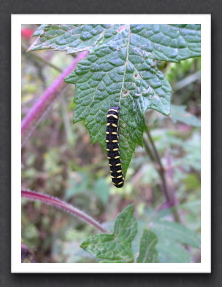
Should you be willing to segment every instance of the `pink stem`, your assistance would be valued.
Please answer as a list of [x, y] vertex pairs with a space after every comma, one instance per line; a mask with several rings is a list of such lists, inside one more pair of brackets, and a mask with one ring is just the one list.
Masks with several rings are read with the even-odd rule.
[[89, 216], [83, 212], [77, 209], [71, 205], [54, 197], [44, 194], [41, 193], [28, 190], [22, 190], [21, 192], [21, 196], [28, 199], [32, 200], [36, 200], [41, 201], [49, 205], [52, 205], [62, 209], [72, 214], [73, 215], [78, 217], [87, 223], [91, 224], [99, 230], [104, 233], [108, 233], [107, 232], [99, 223]]
[[38, 101], [36, 103], [30, 110], [23, 120], [22, 119], [21, 132], [22, 136], [27, 135], [28, 131], [32, 130], [29, 135], [30, 136], [34, 129], [33, 127], [35, 123], [39, 120], [44, 112], [57, 95], [59, 90], [60, 90], [65, 83], [64, 82], [64, 78], [70, 74], [76, 67], [79, 61], [86, 57], [89, 51], [85, 51], [76, 56], [72, 64], [64, 70], [64, 71], [50, 86], [42, 95]]

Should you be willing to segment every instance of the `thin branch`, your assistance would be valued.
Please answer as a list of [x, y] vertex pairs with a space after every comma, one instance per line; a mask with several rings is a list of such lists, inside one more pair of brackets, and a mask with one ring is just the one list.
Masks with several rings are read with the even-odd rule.
[[[56, 70], [61, 73], [62, 71], [63, 70], [53, 64], [47, 61], [41, 57], [34, 53], [29, 53], [25, 55], [29, 56], [27, 57], [32, 57], [48, 66]], [[23, 53], [24, 52], [28, 51], [27, 50], [27, 48], [23, 45], [21, 45]]]
[[[169, 204], [171, 206], [175, 205], [176, 201], [174, 197], [174, 194], [171, 194], [171, 193], [167, 186], [167, 183], [165, 175], [165, 170], [163, 166], [159, 155], [153, 140], [151, 135], [149, 131], [146, 131], [149, 141], [152, 147], [152, 150], [149, 146], [147, 142], [145, 140], [144, 143], [145, 147], [148, 152], [152, 161], [152, 162], [156, 162], [158, 165], [158, 166], [157, 170], [161, 179], [162, 183], [162, 187], [163, 193], [166, 199], [168, 205]], [[176, 221], [179, 222], [181, 222], [180, 217], [177, 210], [176, 209], [172, 209], [172, 212]], [[148, 146], [149, 147], [148, 150], [147, 150], [146, 146]]]
[[148, 154], [149, 155], [152, 162], [155, 162], [155, 159], [153, 154], [146, 140], [145, 141], [145, 137], [143, 142], [144, 144], [144, 146]]
[[[155, 153], [153, 147], [153, 146], [151, 143], [152, 149], [149, 146], [149, 145], [145, 139], [144, 140], [144, 146], [146, 150], [149, 155], [151, 160], [157, 167], [157, 171], [161, 179], [162, 183], [163, 193], [167, 201], [167, 202], [171, 202], [171, 200], [168, 195], [167, 191], [166, 182], [165, 180], [163, 167], [161, 162], [158, 161]], [[150, 139], [150, 136], [147, 137]]]
[[159, 165], [161, 170], [164, 171], [164, 168], [160, 159], [160, 157], [158, 153], [153, 140], [149, 131], [146, 131], [148, 137], [153, 149], [155, 156], [156, 159]]

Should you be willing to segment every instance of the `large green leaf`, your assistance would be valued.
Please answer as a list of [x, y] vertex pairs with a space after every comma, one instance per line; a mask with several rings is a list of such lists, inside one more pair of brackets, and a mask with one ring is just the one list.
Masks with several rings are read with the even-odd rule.
[[66, 78], [66, 82], [76, 84], [74, 122], [84, 121], [89, 132], [92, 142], [100, 142], [105, 151], [105, 145], [106, 113], [111, 106], [120, 106], [120, 119], [119, 123], [120, 129], [120, 151], [123, 171], [125, 175], [136, 144], [142, 145], [142, 135], [146, 127], [144, 116], [147, 109], [154, 109], [165, 115], [170, 115], [171, 87], [165, 76], [155, 67], [154, 59], [176, 62], [191, 57], [200, 56], [200, 25], [135, 25], [117, 24], [113, 25], [41, 25], [35, 34], [38, 38], [29, 50], [48, 49], [62, 50], [73, 53], [86, 50], [90, 52], [86, 58], [80, 62], [74, 72]]
[[189, 252], [181, 245], [174, 241], [165, 239], [163, 239], [158, 241], [156, 248], [158, 252], [159, 258], [159, 262], [162, 263], [190, 263], [191, 261], [191, 256]]
[[133, 215], [134, 210], [134, 206], [130, 205], [123, 210], [117, 217], [114, 228], [113, 234], [100, 234], [92, 236], [87, 239], [81, 244], [81, 248], [90, 253], [96, 257], [106, 260], [102, 262], [110, 262], [129, 263], [134, 261], [134, 257], [131, 246], [133, 240], [136, 235], [137, 231], [137, 224], [136, 220]]
[[156, 234], [159, 239], [167, 239], [171, 241], [176, 241], [180, 243], [186, 244], [197, 248], [200, 248], [200, 239], [198, 234], [191, 230], [187, 228], [181, 224], [175, 222], [171, 222], [164, 220], [156, 220], [151, 223], [150, 224], [150, 229]]
[[105, 44], [109, 45], [110, 42], [118, 40], [125, 37], [124, 35], [126, 31], [133, 44], [143, 50], [153, 54], [153, 58], [164, 61], [176, 62], [193, 57], [200, 56], [201, 25], [189, 24], [178, 25], [174, 24], [143, 24], [145, 25], [137, 24], [130, 25], [118, 24], [94, 24], [90, 25], [76, 24], [62, 24], [54, 25], [48, 24], [46, 25], [41, 25], [33, 35], [34, 36], [40, 36], [32, 45], [29, 50], [49, 49], [50, 48], [57, 50], [66, 50], [68, 54], [83, 50], [87, 50], [91, 51], [94, 47]]
[[[136, 236], [133, 242], [133, 250], [134, 254], [138, 253], [141, 254], [141, 242], [143, 237], [144, 231], [144, 227], [146, 231], [148, 226], [152, 231], [152, 234], [154, 234], [153, 240], [147, 240], [146, 243], [144, 241], [144, 249], [142, 250], [147, 250], [149, 256], [149, 247], [152, 246], [151, 243], [153, 241], [154, 252], [154, 256], [158, 254], [158, 262], [163, 263], [186, 263], [191, 262], [191, 256], [189, 252], [184, 247], [181, 243], [189, 242], [191, 246], [195, 245], [195, 247], [199, 246], [199, 236], [194, 232], [188, 229], [182, 225], [177, 223], [174, 226], [174, 222], [170, 222], [159, 218], [163, 216], [167, 216], [167, 212], [171, 213], [169, 208], [168, 210], [162, 210], [155, 215], [159, 216], [148, 224], [147, 221], [138, 220], [138, 231]], [[152, 217], [152, 212], [146, 215], [150, 218]], [[140, 251], [137, 249], [140, 244]], [[185, 238], [181, 239], [184, 235], [185, 233]], [[143, 254], [147, 254], [144, 251]]]

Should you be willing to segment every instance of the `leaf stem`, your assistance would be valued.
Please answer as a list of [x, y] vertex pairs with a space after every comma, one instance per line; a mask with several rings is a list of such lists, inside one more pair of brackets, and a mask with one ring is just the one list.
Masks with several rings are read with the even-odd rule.
[[107, 233], [107, 231], [95, 220], [94, 219], [78, 209], [69, 204], [54, 197], [41, 193], [29, 190], [21, 190], [21, 197], [36, 201], [41, 201], [45, 203], [46, 204], [54, 206], [58, 208], [60, 208], [73, 215], [79, 218], [87, 223], [92, 225], [100, 231], [104, 233]]

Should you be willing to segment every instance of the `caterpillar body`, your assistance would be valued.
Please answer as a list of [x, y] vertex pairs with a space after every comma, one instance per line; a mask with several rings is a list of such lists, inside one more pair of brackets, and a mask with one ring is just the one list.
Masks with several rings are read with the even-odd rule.
[[119, 146], [118, 122], [119, 118], [119, 107], [110, 107], [107, 114], [106, 142], [106, 146], [107, 154], [109, 161], [110, 171], [113, 185], [119, 188], [123, 187], [124, 183], [124, 179], [120, 157]]

